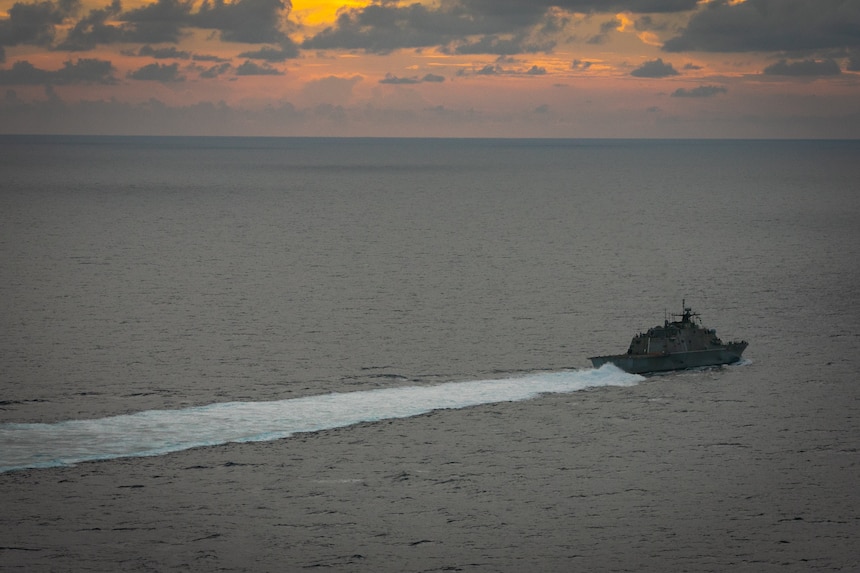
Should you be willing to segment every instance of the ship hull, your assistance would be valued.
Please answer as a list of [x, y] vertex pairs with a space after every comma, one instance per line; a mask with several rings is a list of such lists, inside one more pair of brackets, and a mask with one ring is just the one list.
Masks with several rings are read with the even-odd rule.
[[742, 354], [746, 347], [747, 343], [736, 343], [721, 348], [684, 352], [644, 354], [637, 355], [627, 354], [591, 357], [592, 364], [596, 369], [607, 363], [611, 363], [628, 373], [639, 374], [651, 373], [730, 364], [740, 361]]

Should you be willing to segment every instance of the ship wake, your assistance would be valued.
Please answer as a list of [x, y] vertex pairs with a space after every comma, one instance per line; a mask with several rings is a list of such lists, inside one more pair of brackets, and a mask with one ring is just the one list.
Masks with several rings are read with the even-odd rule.
[[65, 421], [49, 424], [0, 424], [0, 472], [32, 468], [74, 465], [79, 462], [127, 457], [155, 456], [197, 447], [218, 445], [233, 442], [268, 441], [287, 437], [300, 432], [311, 432], [388, 419], [406, 418], [441, 409], [456, 409], [492, 403], [525, 400], [547, 393], [566, 393], [603, 386], [632, 386], [643, 380], [642, 376], [627, 374], [610, 364], [599, 369], [536, 373], [517, 377], [447, 383], [430, 386], [414, 386], [330, 394], [276, 401], [220, 403], [178, 410], [155, 410], [98, 419]]

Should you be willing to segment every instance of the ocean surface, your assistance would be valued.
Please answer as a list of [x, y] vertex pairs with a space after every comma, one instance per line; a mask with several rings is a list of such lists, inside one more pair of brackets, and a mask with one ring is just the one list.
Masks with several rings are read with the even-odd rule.
[[[0, 568], [11, 570], [126, 570], [539, 571], [725, 571], [846, 571], [860, 569], [860, 166], [860, 141], [713, 141], [187, 138], [0, 136], [0, 496]], [[633, 335], [682, 310], [682, 300], [725, 340], [743, 339], [751, 343], [739, 365], [645, 377], [590, 367], [588, 356], [624, 351]]]

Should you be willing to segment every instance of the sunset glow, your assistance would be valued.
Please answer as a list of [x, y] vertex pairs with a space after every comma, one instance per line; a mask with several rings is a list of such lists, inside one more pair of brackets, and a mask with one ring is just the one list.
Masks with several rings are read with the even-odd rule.
[[279, 0], [194, 1], [0, 0], [0, 133], [120, 133], [252, 135], [343, 135], [557, 137], [807, 137], [860, 138], [860, 4], [855, 0], [710, 0], [518, 1], [446, 0], [415, 2], [336, 0], [283, 2]]

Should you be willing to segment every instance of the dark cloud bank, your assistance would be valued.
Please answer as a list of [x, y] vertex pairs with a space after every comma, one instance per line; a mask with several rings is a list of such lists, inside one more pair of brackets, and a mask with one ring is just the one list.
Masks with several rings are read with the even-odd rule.
[[[261, 46], [252, 50], [238, 50], [238, 57], [264, 62], [238, 68], [237, 73], [278, 73], [264, 63], [277, 63], [299, 57], [301, 49], [328, 50], [354, 50], [377, 53], [434, 47], [451, 54], [494, 54], [502, 56], [553, 51], [570, 24], [569, 12], [613, 15], [589, 42], [605, 42], [619, 25], [613, 14], [624, 11], [633, 14], [640, 29], [657, 28], [655, 20], [660, 14], [683, 13], [690, 16], [685, 27], [663, 44], [665, 52], [766, 52], [782, 54], [784, 60], [763, 71], [770, 75], [834, 75], [838, 57], [846, 61], [849, 72], [860, 69], [860, 1], [851, 0], [749, 0], [740, 4], [719, 0], [702, 5], [693, 0], [453, 0], [433, 6], [382, 1], [364, 7], [344, 9], [334, 24], [299, 45], [288, 34], [297, 26], [288, 20], [292, 7], [290, 0], [207, 0], [197, 7], [189, 0], [160, 0], [126, 11], [119, 0], [84, 13], [79, 0], [41, 0], [15, 3], [4, 20], [0, 20], [0, 62], [6, 61], [5, 47], [32, 45], [68, 52], [81, 52], [112, 44], [142, 44], [138, 55], [159, 58], [187, 59], [195, 56], [163, 44], [177, 44], [190, 29], [201, 29], [216, 32], [223, 41]], [[678, 74], [670, 63], [648, 62], [633, 72], [634, 76], [656, 78]], [[167, 76], [163, 68], [148, 68], [131, 76]], [[9, 70], [5, 77], [34, 77], [35, 73]], [[60, 38], [59, 26], [68, 26], [68, 33]]]
[[750, 0], [735, 5], [722, 0], [708, 4], [701, 10], [692, 15], [685, 29], [677, 36], [668, 40], [663, 49], [670, 52], [696, 51], [707, 52], [802, 52], [860, 47], [860, 2], [853, 0]]

